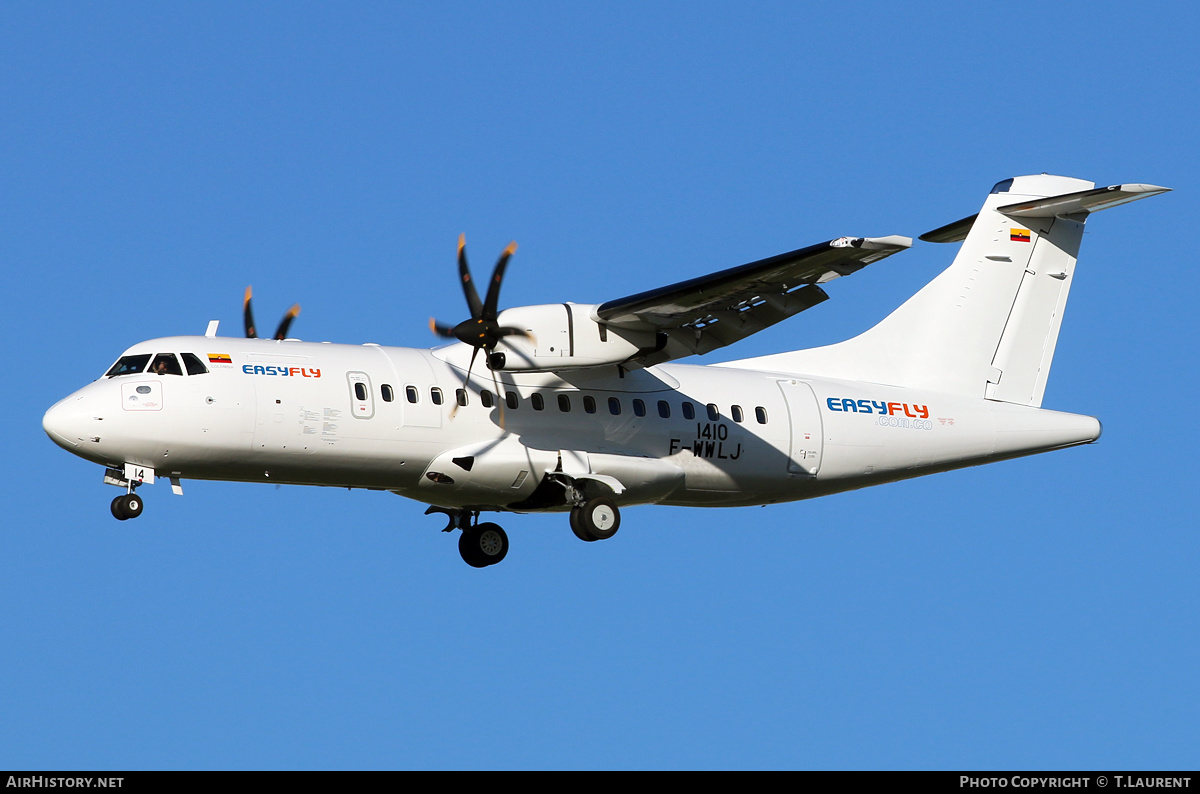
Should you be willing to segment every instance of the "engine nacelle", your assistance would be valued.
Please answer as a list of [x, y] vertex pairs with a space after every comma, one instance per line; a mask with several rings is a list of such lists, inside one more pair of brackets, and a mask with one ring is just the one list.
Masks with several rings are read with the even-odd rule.
[[510, 335], [503, 338], [489, 358], [491, 369], [507, 371], [549, 371], [621, 364], [638, 353], [655, 349], [657, 343], [655, 331], [631, 331], [627, 329], [616, 329], [593, 318], [595, 306], [567, 303], [516, 307], [502, 311], [497, 318], [500, 326], [523, 329], [529, 336]]

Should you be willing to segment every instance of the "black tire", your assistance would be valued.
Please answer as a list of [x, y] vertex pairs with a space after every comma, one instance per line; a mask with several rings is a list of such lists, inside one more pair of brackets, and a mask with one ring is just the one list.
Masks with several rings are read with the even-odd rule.
[[483, 523], [463, 530], [459, 540], [459, 550], [463, 560], [473, 567], [480, 568], [496, 564], [504, 559], [510, 546], [507, 535], [499, 525], [492, 523]]
[[572, 528], [577, 536], [593, 540], [602, 540], [610, 538], [617, 532], [620, 526], [620, 513], [614, 501], [606, 497], [600, 497], [587, 501], [583, 506], [574, 508], [572, 512]]
[[128, 518], [135, 518], [141, 515], [144, 505], [143, 500], [133, 492], [120, 498], [123, 500], [123, 510]]
[[124, 504], [125, 495], [121, 495], [114, 498], [111, 503], [110, 508], [113, 517], [122, 521], [126, 520], [130, 517], [125, 513]]
[[581, 519], [582, 507], [576, 506], [570, 512], [570, 518], [569, 520], [571, 528], [576, 537], [585, 542], [593, 542], [599, 539], [589, 534]]

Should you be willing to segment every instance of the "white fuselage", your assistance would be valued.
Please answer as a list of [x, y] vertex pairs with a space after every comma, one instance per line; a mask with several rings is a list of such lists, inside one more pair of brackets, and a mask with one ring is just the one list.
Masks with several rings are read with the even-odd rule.
[[[189, 375], [138, 373], [101, 378], [48, 410], [43, 425], [57, 444], [84, 458], [118, 469], [130, 464], [152, 468], [159, 477], [305, 484], [388, 490], [439, 507], [491, 510], [564, 510], [570, 507], [538, 491], [548, 473], [560, 472], [612, 487], [618, 503], [732, 506], [789, 501], [1094, 441], [1101, 432], [1097, 419], [995, 401], [878, 385], [718, 366], [667, 365], [625, 372], [615, 367], [539, 373], [491, 373], [477, 360], [464, 405], [455, 407], [472, 349], [462, 344], [431, 350], [392, 347], [193, 336], [147, 340], [124, 354], [191, 353], [206, 364], [208, 372]], [[481, 391], [493, 394], [492, 407], [484, 407]]]

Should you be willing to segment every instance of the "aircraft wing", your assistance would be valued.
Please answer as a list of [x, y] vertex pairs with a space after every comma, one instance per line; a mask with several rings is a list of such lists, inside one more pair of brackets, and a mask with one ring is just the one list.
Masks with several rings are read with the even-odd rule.
[[633, 331], [656, 331], [657, 345], [630, 363], [647, 366], [693, 354], [702, 354], [735, 342], [828, 299], [819, 285], [859, 270], [865, 266], [911, 246], [912, 238], [897, 236], [873, 238], [844, 237], [601, 304], [594, 310], [598, 321], [611, 327]]

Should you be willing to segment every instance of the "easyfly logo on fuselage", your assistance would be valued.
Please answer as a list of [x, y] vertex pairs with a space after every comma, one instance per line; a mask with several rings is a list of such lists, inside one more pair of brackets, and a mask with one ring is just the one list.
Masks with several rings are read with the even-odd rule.
[[849, 412], [893, 416], [902, 415], [912, 418], [929, 419], [930, 413], [927, 405], [922, 405], [894, 402], [884, 402], [871, 400], [830, 397], [826, 399], [828, 410], [836, 412]]
[[243, 373], [250, 375], [262, 375], [284, 377], [294, 377], [321, 378], [321, 368], [290, 367], [281, 365], [258, 365], [244, 364], [242, 368]]

